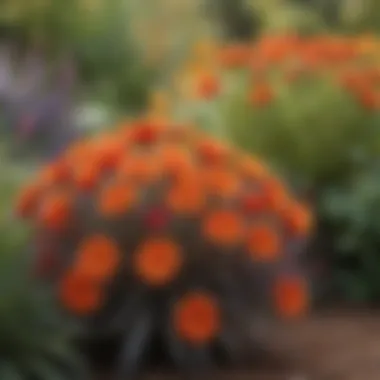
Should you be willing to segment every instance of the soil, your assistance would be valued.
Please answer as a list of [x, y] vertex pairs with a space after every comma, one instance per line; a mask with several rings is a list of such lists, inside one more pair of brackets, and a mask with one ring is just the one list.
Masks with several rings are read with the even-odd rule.
[[[327, 313], [316, 315], [296, 324], [277, 325], [272, 327], [267, 335], [268, 345], [268, 352], [265, 358], [256, 365], [255, 370], [225, 371], [206, 376], [207, 380], [216, 379], [230, 380], [249, 380], [253, 379], [262, 380], [380, 380], [380, 314], [368, 312], [345, 312], [343, 313]], [[169, 375], [156, 372], [142, 377], [146, 379], [158, 380], [175, 379], [181, 379], [181, 376]], [[97, 376], [96, 380], [112, 380], [112, 376]]]

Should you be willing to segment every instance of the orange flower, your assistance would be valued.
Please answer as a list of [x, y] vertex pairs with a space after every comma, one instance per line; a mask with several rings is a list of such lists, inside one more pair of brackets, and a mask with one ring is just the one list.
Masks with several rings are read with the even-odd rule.
[[63, 160], [69, 164], [74, 166], [78, 164], [78, 162], [82, 162], [88, 158], [93, 152], [93, 148], [91, 142], [91, 141], [83, 139], [75, 143], [70, 146], [69, 147], [64, 154], [63, 159]]
[[197, 153], [200, 158], [202, 163], [209, 164], [222, 164], [226, 163], [226, 162], [229, 157], [229, 152], [228, 148], [222, 145], [222, 144], [211, 139], [204, 139], [197, 144], [196, 149]]
[[360, 72], [356, 71], [346, 71], [340, 78], [340, 82], [344, 89], [351, 92], [351, 93], [355, 93], [360, 92], [368, 88], [369, 83], [368, 82], [364, 76]]
[[119, 178], [128, 178], [134, 181], [139, 184], [144, 184], [153, 182], [160, 179], [161, 172], [158, 158], [150, 155], [145, 155], [136, 155], [126, 156], [123, 161], [120, 165], [117, 171]]
[[239, 158], [238, 165], [238, 169], [242, 176], [250, 180], [259, 181], [269, 176], [269, 171], [267, 167], [258, 160], [248, 156], [244, 156]]
[[39, 177], [39, 182], [45, 186], [58, 185], [64, 182], [70, 178], [70, 170], [66, 164], [63, 160], [54, 162], [47, 166], [40, 172]]
[[205, 344], [215, 338], [220, 331], [222, 323], [219, 306], [217, 300], [210, 296], [202, 293], [191, 292], [180, 298], [174, 306], [173, 315], [173, 323], [174, 331], [180, 339], [195, 345]]
[[219, 78], [215, 75], [214, 75], [210, 73], [209, 74], [205, 74], [201, 76], [198, 79], [198, 84], [197, 93], [200, 98], [207, 99], [209, 100], [215, 97], [219, 94], [220, 90], [220, 82]]
[[175, 243], [169, 239], [163, 238], [152, 238], [152, 239], [145, 241], [138, 249], [134, 256], [134, 266], [135, 272], [142, 281], [153, 286], [162, 286], [172, 281], [178, 274], [182, 265], [183, 260], [181, 248]]
[[100, 191], [98, 202], [98, 210], [102, 215], [106, 217], [111, 216], [116, 216], [124, 213], [128, 211], [136, 202], [138, 197], [138, 193], [134, 187], [129, 184], [121, 183], [110, 183]]
[[73, 181], [80, 190], [88, 191], [94, 189], [97, 185], [101, 176], [101, 170], [99, 166], [93, 160], [87, 160], [83, 162], [79, 161], [73, 169]]
[[252, 192], [252, 193], [244, 195], [241, 200], [241, 205], [244, 213], [251, 214], [255, 215], [255, 214], [266, 210], [268, 206], [268, 201], [267, 197], [263, 194], [259, 192]]
[[91, 314], [99, 310], [103, 302], [103, 295], [102, 291], [97, 284], [95, 284], [87, 279], [73, 273], [67, 273], [65, 276], [59, 286], [59, 299], [60, 301], [66, 309], [78, 315], [86, 315]]
[[313, 222], [313, 218], [311, 212], [307, 208], [300, 204], [293, 204], [289, 209], [285, 211], [284, 215], [285, 223], [287, 228], [292, 234], [297, 235], [305, 236], [309, 233], [312, 227]]
[[37, 184], [31, 184], [24, 188], [19, 195], [15, 206], [15, 210], [18, 216], [25, 218], [30, 217], [35, 211], [41, 198], [43, 192], [41, 186]]
[[193, 139], [194, 131], [196, 127], [184, 125], [180, 125], [178, 126], [174, 126], [170, 128], [166, 131], [165, 137], [169, 142], [174, 143], [172, 142], [178, 143], [183, 142], [181, 143], [189, 142]]
[[261, 261], [271, 261], [276, 259], [280, 255], [281, 251], [281, 242], [280, 238], [278, 234], [272, 227], [265, 223], [258, 223], [249, 229], [247, 237], [247, 246], [249, 254], [254, 260]]
[[76, 253], [76, 261], [74, 265], [74, 272], [84, 278], [96, 281], [102, 281], [114, 275], [117, 270], [121, 260], [121, 253], [113, 240], [103, 235], [93, 235], [84, 239], [79, 246]]
[[[92, 159], [97, 163], [97, 165], [101, 170], [106, 169], [111, 169], [115, 168], [122, 158], [126, 147], [124, 142], [117, 134], [111, 133], [110, 134], [102, 135], [95, 141], [93, 141], [94, 147], [94, 151]], [[90, 160], [89, 156], [86, 160]]]
[[175, 176], [179, 174], [184, 171], [190, 170], [192, 167], [192, 162], [191, 157], [188, 151], [187, 152], [185, 148], [181, 148], [178, 144], [175, 145], [164, 145], [160, 153], [159, 152], [160, 157], [159, 160], [164, 173]]
[[273, 292], [275, 306], [277, 311], [281, 317], [290, 318], [296, 318], [302, 316], [307, 311], [309, 304], [309, 300], [308, 287], [305, 279], [297, 276], [282, 276], [275, 281]]
[[371, 67], [366, 71], [365, 76], [369, 82], [375, 84], [379, 84], [380, 82], [380, 68], [376, 67]]
[[62, 191], [58, 191], [47, 195], [43, 202], [39, 211], [38, 218], [41, 224], [48, 228], [59, 230], [61, 230], [67, 227], [70, 219], [73, 205], [73, 200], [71, 195], [67, 192]]
[[139, 144], [151, 144], [157, 142], [163, 129], [161, 124], [147, 121], [142, 121], [132, 127], [131, 132], [131, 139], [134, 143]]
[[268, 207], [272, 210], [276, 212], [282, 212], [286, 208], [289, 203], [289, 195], [287, 190], [281, 181], [272, 177], [268, 177], [262, 184], [268, 203]]
[[241, 183], [238, 177], [232, 172], [225, 169], [212, 168], [208, 169], [201, 170], [201, 181], [204, 186], [205, 190], [213, 195], [222, 197], [226, 198], [230, 198], [234, 197], [238, 195], [241, 188]]
[[203, 222], [203, 233], [206, 238], [218, 244], [225, 245], [233, 245], [238, 244], [243, 238], [245, 230], [244, 223], [237, 213], [232, 211], [222, 210], [220, 211], [215, 211], [206, 216]]
[[227, 46], [220, 50], [220, 61], [223, 66], [227, 68], [239, 68], [247, 64], [252, 53], [251, 48], [242, 44], [236, 44], [234, 45]]
[[373, 90], [373, 89], [369, 87], [357, 93], [357, 96], [358, 100], [362, 105], [364, 107], [369, 110], [380, 110], [380, 94]]
[[269, 84], [265, 83], [260, 83], [255, 86], [249, 95], [249, 101], [251, 105], [256, 106], [265, 106], [269, 104], [273, 101], [275, 95], [273, 90], [271, 86]]
[[167, 203], [170, 209], [177, 213], [182, 214], [195, 214], [200, 212], [204, 206], [206, 201], [206, 198], [202, 187], [197, 179], [191, 180], [190, 178], [187, 180], [179, 180], [169, 192], [167, 196]]

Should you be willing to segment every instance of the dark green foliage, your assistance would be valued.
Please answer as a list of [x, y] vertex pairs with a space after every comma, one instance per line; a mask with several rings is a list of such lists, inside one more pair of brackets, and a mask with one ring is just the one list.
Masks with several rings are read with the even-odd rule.
[[207, 0], [207, 3], [210, 14], [214, 16], [220, 24], [224, 34], [227, 39], [236, 40], [248, 40], [257, 34], [261, 27], [259, 15], [251, 11], [244, 0]]
[[347, 299], [362, 302], [369, 302], [378, 304], [380, 300], [380, 238], [379, 234], [380, 226], [380, 193], [379, 168], [373, 166], [367, 170], [356, 175], [347, 186], [338, 187], [326, 192], [322, 200], [321, 209], [323, 217], [328, 223], [335, 235], [335, 246], [336, 254], [333, 260], [333, 264], [336, 269], [334, 280]]
[[126, 20], [126, 11], [120, 1], [110, 1], [105, 6], [104, 12], [99, 22], [94, 25], [83, 26], [73, 42], [81, 76], [87, 83], [96, 85], [92, 90], [100, 89], [108, 95], [110, 100], [121, 106], [134, 109], [143, 107], [147, 99], [147, 90], [153, 74], [144, 65], [132, 40], [128, 39], [130, 34]]

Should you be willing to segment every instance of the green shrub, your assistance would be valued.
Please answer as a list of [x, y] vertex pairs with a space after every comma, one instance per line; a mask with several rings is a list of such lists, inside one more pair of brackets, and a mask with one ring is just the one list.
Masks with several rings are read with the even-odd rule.
[[380, 241], [378, 233], [380, 226], [380, 193], [379, 168], [376, 166], [356, 175], [347, 186], [333, 188], [326, 192], [321, 200], [321, 215], [335, 235], [335, 254], [333, 260], [333, 264], [336, 269], [333, 280], [345, 299], [361, 302], [374, 302], [378, 304], [380, 299], [380, 282], [379, 278], [380, 258], [379, 252], [380, 246]]
[[98, 95], [107, 101], [118, 105], [125, 110], [138, 110], [143, 107], [146, 101], [148, 86], [154, 73], [142, 62], [136, 42], [133, 38], [128, 19], [134, 16], [129, 14], [126, 2], [122, 0], [95, 0], [91, 1], [79, 0], [71, 0], [63, 2], [55, 0], [48, 0], [40, 4], [33, 2], [25, 3], [21, 0], [13, 2], [6, 1], [0, 7], [0, 14], [3, 13], [3, 18], [0, 22], [0, 26], [6, 26], [5, 37], [27, 45], [39, 45], [50, 54], [53, 59], [59, 54], [67, 51], [74, 54], [75, 61], [79, 69], [80, 78], [84, 81], [84, 94]]

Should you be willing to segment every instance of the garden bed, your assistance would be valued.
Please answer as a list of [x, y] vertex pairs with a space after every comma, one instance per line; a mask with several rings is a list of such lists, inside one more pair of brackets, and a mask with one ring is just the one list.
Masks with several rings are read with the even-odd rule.
[[[215, 374], [210, 378], [225, 380], [231, 379], [238, 380], [258, 379], [263, 380], [352, 380], [378, 380], [380, 376], [380, 313], [360, 312], [337, 312], [318, 315], [296, 325], [278, 326], [272, 330], [268, 340], [273, 358], [263, 361], [260, 370], [226, 371]], [[145, 375], [145, 379], [159, 380], [180, 378], [173, 375], [166, 375], [162, 373], [154, 373]], [[113, 380], [106, 376], [98, 376], [96, 380]], [[276, 358], [283, 358], [280, 363]]]

